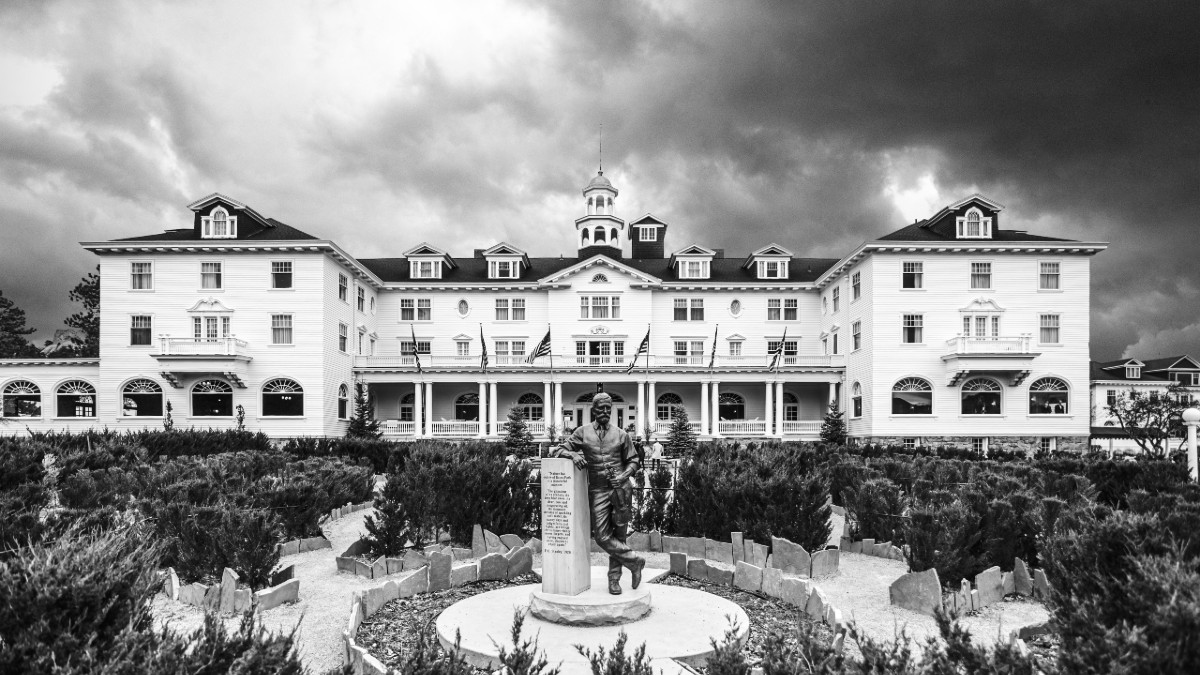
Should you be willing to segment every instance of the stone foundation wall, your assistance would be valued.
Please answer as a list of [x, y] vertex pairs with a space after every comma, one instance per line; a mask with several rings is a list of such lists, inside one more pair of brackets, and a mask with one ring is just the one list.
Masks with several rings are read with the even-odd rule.
[[[988, 450], [1000, 450], [1011, 452], [1035, 453], [1039, 451], [1041, 440], [1045, 436], [988, 436]], [[952, 447], [969, 448], [974, 437], [966, 436], [919, 436], [919, 445], [926, 447]], [[1056, 451], [1084, 454], [1089, 449], [1089, 436], [1056, 436]], [[903, 445], [904, 438], [912, 438], [912, 436], [873, 436], [855, 440], [864, 443], [873, 443], [883, 445]]]

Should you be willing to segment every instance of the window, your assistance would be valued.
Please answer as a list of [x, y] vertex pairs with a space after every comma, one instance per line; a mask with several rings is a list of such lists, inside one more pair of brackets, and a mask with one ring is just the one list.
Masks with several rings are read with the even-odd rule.
[[[786, 340], [783, 345], [782, 356], [782, 364], [793, 363], [798, 353], [798, 341], [794, 340]], [[780, 340], [768, 340], [767, 345], [768, 356], [771, 357], [779, 350]]]
[[1069, 412], [1069, 388], [1065, 381], [1054, 377], [1046, 377], [1034, 381], [1030, 386], [1030, 393], [1029, 414], [1039, 414], [1064, 415]]
[[852, 302], [861, 299], [861, 272], [856, 272], [851, 275]]
[[902, 444], [904, 448], [908, 450], [915, 450], [918, 444], [918, 439], [913, 437], [906, 437], [902, 439]]
[[904, 314], [902, 322], [902, 342], [908, 344], [919, 344], [923, 343], [923, 315], [919, 314]]
[[1118, 391], [1110, 389], [1106, 391], [1106, 405], [1109, 407], [1116, 405], [1117, 401]]
[[[400, 298], [400, 321], [431, 321], [431, 299], [425, 298]], [[460, 301], [460, 312], [461, 310], [461, 303], [466, 301]]]
[[673, 321], [704, 321], [704, 314], [703, 299], [695, 298], [691, 299], [681, 298], [675, 298], [673, 302]]
[[963, 384], [961, 390], [961, 414], [966, 415], [1000, 415], [1002, 411], [1002, 389], [999, 383], [989, 378], [973, 378]]
[[702, 364], [704, 353], [704, 342], [701, 340], [677, 340], [673, 341], [675, 361], [676, 364]]
[[743, 354], [743, 342], [740, 340], [734, 340], [729, 342], [729, 357], [741, 358]]
[[346, 353], [348, 349], [348, 326], [343, 323], [339, 323], [338, 336], [338, 347], [339, 351]]
[[344, 383], [339, 386], [337, 401], [337, 417], [341, 420], [345, 420], [349, 418], [349, 390], [347, 385]]
[[520, 410], [526, 419], [531, 420], [540, 420], [544, 419], [544, 407], [542, 397], [535, 393], [526, 393], [519, 397], [516, 407]]
[[348, 277], [344, 274], [339, 274], [338, 287], [338, 298], [345, 303], [347, 301], [348, 281]]
[[590, 341], [576, 341], [576, 351], [577, 363], [591, 365], [612, 365], [622, 363], [624, 355], [624, 342], [620, 341], [598, 340]]
[[360, 312], [365, 312], [365, 290], [362, 286], [356, 288], [357, 304], [357, 310]]
[[[427, 355], [431, 353], [431, 342], [427, 340], [418, 340], [415, 344], [415, 353], [419, 355]], [[400, 348], [400, 353], [405, 356], [411, 357], [414, 352], [414, 343], [410, 340], [403, 340], [399, 342]]]
[[788, 276], [788, 262], [780, 260], [761, 260], [757, 262], [758, 278], [763, 279], [786, 279]]
[[965, 215], [956, 218], [957, 232], [958, 238], [991, 238], [991, 225], [992, 219], [988, 217], [984, 217], [979, 209], [973, 207]]
[[783, 397], [783, 403], [784, 421], [799, 421], [799, 405], [797, 397], [790, 392], [784, 392]]
[[1182, 372], [1171, 372], [1171, 379], [1183, 386], [1200, 386], [1200, 373]]
[[742, 309], [742, 304], [739, 300], [735, 299], [730, 302], [729, 311], [732, 316], [736, 317], [740, 316]]
[[130, 288], [133, 290], [153, 290], [153, 262], [131, 262], [131, 284]]
[[376, 297], [372, 296], [369, 301], [369, 306], [371, 314], [374, 315], [376, 311]]
[[1039, 450], [1043, 453], [1050, 453], [1056, 450], [1056, 437], [1043, 437], [1039, 439]]
[[206, 416], [229, 417], [233, 415], [233, 398], [231, 385], [221, 380], [201, 380], [194, 385], [191, 392], [192, 416]]
[[1126, 372], [1125, 379], [1140, 379], [1141, 367], [1139, 366], [1126, 366], [1125, 370]]
[[835, 286], [832, 290], [832, 304], [833, 312], [838, 312], [840, 308], [840, 287]]
[[718, 397], [718, 418], [721, 420], [740, 420], [745, 419], [745, 400], [740, 394], [734, 393], [720, 393]]
[[977, 453], [986, 455], [988, 448], [988, 437], [976, 437], [971, 439], [972, 450]]
[[641, 241], [646, 242], [657, 241], [657, 227], [646, 227], [644, 226], [639, 228], [639, 237]]
[[496, 299], [495, 304], [495, 319], [498, 321], [524, 321], [526, 316], [524, 299]]
[[[399, 416], [400, 421], [405, 422], [414, 422], [414, 405], [415, 399], [414, 394], [410, 393], [405, 395], [400, 399]], [[419, 384], [416, 386], [423, 386]]]
[[130, 332], [130, 346], [144, 346], [152, 344], [152, 317], [149, 315], [135, 315], [131, 317]]
[[923, 289], [923, 262], [917, 261], [908, 261], [902, 263], [902, 289]]
[[689, 303], [689, 320], [694, 321], [704, 321], [704, 312], [703, 299], [692, 298]]
[[513, 279], [518, 278], [519, 267], [519, 263], [515, 261], [499, 260], [489, 261], [489, 278], [506, 279]]
[[839, 354], [839, 336], [837, 332], [833, 332], [832, 335], [832, 354]]
[[135, 379], [127, 383], [121, 390], [122, 398], [122, 415], [130, 417], [161, 417], [163, 413], [163, 395], [161, 387], [153, 381], [148, 379]]
[[230, 336], [230, 316], [213, 315], [192, 316], [193, 328], [193, 339], [197, 342], [216, 342]]
[[96, 416], [96, 393], [94, 387], [85, 381], [79, 380], [67, 381], [59, 386], [56, 393], [57, 417], [76, 417], [91, 418]]
[[970, 262], [971, 269], [970, 284], [971, 289], [992, 289], [992, 266], [990, 262]]
[[852, 323], [851, 331], [852, 333], [852, 351], [858, 351], [861, 347], [861, 321], [856, 321]]
[[962, 335], [966, 337], [985, 338], [989, 337], [996, 338], [1000, 336], [1000, 323], [1001, 317], [997, 314], [963, 314], [962, 319]]
[[223, 267], [221, 262], [201, 262], [201, 289], [223, 289]]
[[794, 298], [768, 298], [768, 308], [767, 319], [775, 321], [781, 320], [794, 321], [798, 319], [798, 299]]
[[222, 207], [217, 207], [210, 212], [209, 216], [201, 218], [201, 232], [202, 238], [236, 238], [237, 217], [228, 215], [227, 211]]
[[410, 263], [410, 277], [417, 279], [425, 278], [426, 279], [441, 278], [441, 261], [437, 260], [412, 260]]
[[587, 296], [580, 296], [580, 319], [620, 319], [620, 296]]
[[458, 300], [457, 309], [458, 313], [462, 318], [468, 315], [470, 311], [470, 306], [467, 300], [463, 299]]
[[271, 266], [272, 288], [279, 289], [289, 289], [293, 287], [293, 267], [291, 261], [272, 261]]
[[932, 415], [932, 387], [928, 381], [922, 378], [910, 377], [898, 381], [894, 386], [892, 392], [892, 415]]
[[458, 340], [456, 343], [456, 356], [461, 357], [468, 357], [470, 354], [470, 342], [466, 340]]
[[1060, 290], [1060, 263], [1056, 262], [1041, 262], [1039, 265], [1039, 290]]
[[454, 408], [455, 420], [470, 420], [475, 421], [479, 419], [480, 411], [480, 403], [478, 393], [467, 393], [459, 396], [455, 401]]
[[664, 393], [659, 396], [656, 405], [656, 419], [660, 421], [668, 421], [672, 419], [673, 410], [683, 408], [683, 401], [679, 395], [672, 393]]
[[495, 354], [497, 364], [521, 363], [525, 355], [525, 341], [521, 340], [497, 340], [495, 343]]
[[677, 267], [679, 278], [704, 279], [709, 278], [710, 261], [704, 260], [685, 260], [679, 262]]
[[277, 416], [296, 417], [303, 416], [304, 412], [302, 387], [294, 380], [283, 378], [279, 378], [267, 382], [262, 388], [262, 413], [263, 417]]
[[590, 283], [609, 283], [609, 279], [606, 275], [602, 273], [598, 273], [593, 276]]
[[30, 381], [22, 380], [16, 380], [6, 385], [3, 390], [3, 417], [42, 417], [40, 388]]
[[279, 345], [289, 345], [293, 343], [293, 319], [291, 314], [272, 315], [271, 322], [272, 344]]
[[856, 382], [852, 385], [851, 408], [851, 416], [854, 418], [858, 418], [862, 417], [863, 412], [862, 389], [860, 383]]
[[1040, 323], [1039, 342], [1042, 344], [1060, 344], [1060, 315], [1052, 314], [1045, 315], [1040, 315]]

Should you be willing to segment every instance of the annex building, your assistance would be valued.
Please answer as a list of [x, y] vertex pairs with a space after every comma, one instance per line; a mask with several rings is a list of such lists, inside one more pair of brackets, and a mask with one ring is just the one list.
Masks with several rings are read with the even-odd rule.
[[[395, 438], [498, 438], [509, 407], [522, 406], [536, 433], [582, 424], [598, 382], [615, 398], [614, 422], [663, 432], [675, 407], [683, 407], [701, 437], [816, 439], [828, 405], [844, 409], [852, 438], [885, 442], [1086, 449], [1089, 435], [1089, 263], [1106, 244], [1073, 241], [1004, 228], [999, 204], [977, 194], [955, 202], [926, 219], [865, 242], [839, 259], [803, 257], [793, 243], [758, 242], [735, 254], [704, 245], [649, 213], [629, 222], [617, 216], [618, 189], [600, 172], [583, 188], [579, 217], [560, 226], [573, 227], [577, 248], [551, 257], [532, 257], [518, 244], [504, 242], [476, 251], [456, 251], [445, 242], [413, 242], [395, 258], [358, 259], [334, 242], [296, 229], [220, 193], [190, 203], [191, 226], [138, 237], [81, 244], [101, 260], [101, 355], [99, 359], [0, 361], [1, 433], [54, 429], [162, 427], [169, 404], [175, 428], [235, 426], [240, 406], [246, 427], [279, 437], [344, 434], [355, 382], [367, 383], [386, 434]], [[548, 334], [548, 353], [529, 359]], [[627, 368], [648, 334], [648, 350]]]

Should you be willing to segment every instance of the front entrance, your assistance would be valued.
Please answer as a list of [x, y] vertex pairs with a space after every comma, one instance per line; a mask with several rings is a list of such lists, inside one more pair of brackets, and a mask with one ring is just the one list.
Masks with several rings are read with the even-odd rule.
[[[624, 400], [620, 394], [608, 392], [613, 400], [613, 407], [611, 423], [617, 427], [623, 429], [630, 423], [635, 421], [636, 413]], [[575, 404], [572, 422], [572, 428], [576, 428], [585, 424], [591, 423], [591, 403], [594, 393], [587, 393], [578, 397]]]

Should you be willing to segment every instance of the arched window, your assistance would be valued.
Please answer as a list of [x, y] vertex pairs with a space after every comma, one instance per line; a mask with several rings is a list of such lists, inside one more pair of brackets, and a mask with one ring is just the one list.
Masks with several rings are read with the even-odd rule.
[[586, 245], [590, 240], [589, 230], [586, 228], [582, 228], [581, 233], [582, 243]]
[[129, 416], [162, 417], [164, 406], [162, 388], [155, 382], [148, 379], [135, 379], [125, 384], [121, 391], [122, 397], [122, 416]]
[[965, 415], [998, 415], [1002, 413], [1002, 386], [997, 382], [989, 378], [974, 378], [963, 383], [961, 391], [961, 413]]
[[344, 420], [349, 418], [349, 389], [346, 383], [342, 383], [338, 389], [338, 396], [337, 405], [338, 419]]
[[192, 416], [209, 416], [228, 417], [233, 415], [233, 398], [231, 385], [221, 380], [201, 380], [194, 385], [191, 392]]
[[529, 420], [542, 420], [544, 417], [544, 409], [542, 397], [535, 393], [526, 393], [519, 397], [517, 402], [517, 406], [522, 412], [525, 418]]
[[56, 394], [57, 412], [57, 417], [77, 417], [94, 418], [96, 414], [96, 397], [95, 387], [83, 380], [73, 380], [64, 383], [58, 387]]
[[1030, 386], [1030, 393], [1029, 414], [1051, 414], [1064, 415], [1069, 412], [1069, 388], [1066, 382], [1056, 377], [1044, 377], [1033, 382]]
[[610, 232], [610, 242], [615, 244], [619, 242], [619, 234], [617, 228], [612, 228]]
[[605, 274], [600, 273], [594, 275], [592, 279], [592, 283], [609, 283], [609, 280]]
[[738, 420], [745, 419], [745, 400], [741, 395], [734, 393], [721, 393], [718, 398], [718, 418], [724, 420]]
[[911, 377], [902, 379], [894, 385], [892, 393], [892, 414], [903, 415], [932, 415], [932, 387], [928, 381], [921, 378]]
[[672, 393], [664, 393], [659, 396], [656, 405], [656, 419], [662, 421], [668, 421], [672, 419], [672, 413], [675, 408], [683, 408], [683, 401], [679, 395]]
[[605, 229], [601, 227], [597, 227], [594, 232], [594, 243], [598, 244], [605, 241], [605, 235], [606, 237]]
[[40, 390], [36, 384], [25, 380], [16, 380], [6, 385], [3, 390], [3, 417], [42, 417], [42, 406]]
[[971, 209], [967, 214], [967, 236], [972, 237], [977, 237], [981, 236], [981, 213], [975, 209]]
[[265, 383], [262, 390], [262, 416], [302, 416], [304, 412], [304, 399], [302, 387], [294, 380], [283, 378], [278, 378]]
[[414, 394], [410, 393], [403, 396], [400, 401], [399, 417], [400, 421], [411, 422], [415, 421], [414, 412], [414, 404], [415, 398]]
[[783, 409], [785, 421], [799, 421], [799, 403], [797, 398], [792, 392], [783, 392]]
[[467, 393], [459, 396], [455, 401], [454, 411], [456, 420], [478, 420], [480, 413], [480, 403], [478, 393]]
[[863, 412], [862, 395], [862, 389], [860, 383], [855, 382], [852, 387], [852, 417], [857, 418], [861, 417]]

